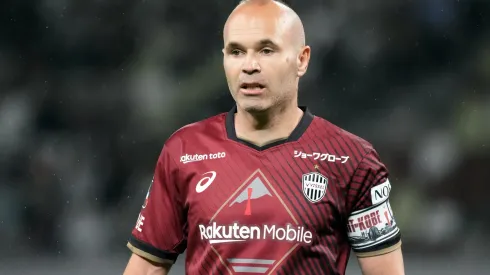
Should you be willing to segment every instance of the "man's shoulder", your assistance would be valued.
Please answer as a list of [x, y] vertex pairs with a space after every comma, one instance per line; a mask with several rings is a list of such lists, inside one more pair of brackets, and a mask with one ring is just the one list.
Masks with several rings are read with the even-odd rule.
[[165, 143], [167, 146], [176, 142], [189, 141], [195, 141], [196, 137], [211, 136], [219, 136], [223, 135], [226, 131], [224, 122], [226, 118], [226, 113], [221, 113], [211, 117], [198, 121], [185, 125], [180, 128], [172, 133]]
[[316, 115], [312, 125], [316, 133], [315, 137], [319, 139], [326, 140], [334, 140], [337, 142], [342, 143], [350, 147], [354, 146], [363, 151], [363, 153], [367, 153], [374, 150], [373, 145], [365, 139], [344, 129], [337, 125], [324, 118], [317, 116]]

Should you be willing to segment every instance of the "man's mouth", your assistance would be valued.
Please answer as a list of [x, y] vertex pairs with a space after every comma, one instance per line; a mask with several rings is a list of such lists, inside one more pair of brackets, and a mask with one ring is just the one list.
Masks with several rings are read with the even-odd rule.
[[240, 85], [240, 88], [246, 90], [260, 90], [264, 88], [265, 88], [265, 86], [259, 83], [244, 83]]

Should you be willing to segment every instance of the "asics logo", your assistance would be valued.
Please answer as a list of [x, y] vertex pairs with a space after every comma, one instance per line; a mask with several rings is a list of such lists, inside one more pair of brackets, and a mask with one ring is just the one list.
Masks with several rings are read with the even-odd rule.
[[[216, 177], [216, 172], [214, 171], [210, 171], [203, 174], [204, 177], [197, 183], [196, 187], [196, 191], [197, 193], [201, 193], [207, 189], [212, 183]], [[204, 175], [209, 175], [207, 176]]]

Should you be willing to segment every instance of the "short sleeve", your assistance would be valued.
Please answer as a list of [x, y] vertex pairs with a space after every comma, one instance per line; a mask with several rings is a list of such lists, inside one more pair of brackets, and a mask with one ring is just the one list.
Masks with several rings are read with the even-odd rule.
[[174, 263], [179, 255], [185, 250], [186, 244], [186, 236], [185, 232], [186, 220], [183, 203], [178, 192], [177, 175], [174, 162], [170, 157], [165, 147], [164, 147], [157, 163], [153, 179], [134, 228], [133, 229], [127, 245], [132, 252], [151, 261], [161, 263]]
[[348, 203], [349, 217], [347, 220], [347, 235], [352, 248], [358, 257], [367, 257], [380, 255], [388, 253], [400, 247], [401, 245], [401, 234], [396, 222], [394, 216], [389, 200], [391, 186], [388, 176], [388, 172], [385, 166], [380, 160], [378, 155], [375, 150], [371, 150], [362, 160], [355, 171], [349, 186], [348, 195]]

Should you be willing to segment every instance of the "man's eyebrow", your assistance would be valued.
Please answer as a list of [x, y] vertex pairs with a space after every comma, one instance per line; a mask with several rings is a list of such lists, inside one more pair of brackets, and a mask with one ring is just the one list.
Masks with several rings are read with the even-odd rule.
[[[270, 39], [262, 39], [256, 43], [257, 47], [261, 47], [268, 46], [276, 48], [279, 46]], [[225, 49], [230, 50], [228, 49], [243, 48], [243, 47], [239, 42], [233, 42], [233, 41], [226, 44]]]
[[279, 46], [270, 39], [263, 39], [261, 40], [257, 43], [257, 44], [262, 47], [265, 46], [277, 47]]
[[242, 48], [241, 44], [237, 42], [230, 42], [226, 44], [225, 49], [229, 50], [231, 49]]

